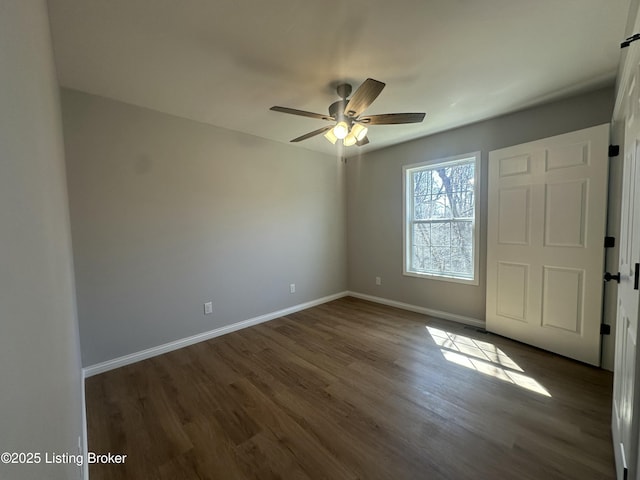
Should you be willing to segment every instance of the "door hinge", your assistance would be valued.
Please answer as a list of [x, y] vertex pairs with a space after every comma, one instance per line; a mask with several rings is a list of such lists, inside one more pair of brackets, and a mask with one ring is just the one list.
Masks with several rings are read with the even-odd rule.
[[640, 263], [635, 263], [634, 280], [634, 290], [639, 290], [640, 270]]
[[619, 145], [609, 145], [608, 150], [608, 157], [612, 158], [618, 156], [620, 152], [620, 148]]
[[621, 280], [620, 272], [616, 273], [617, 274], [612, 274], [609, 272], [605, 272], [604, 276], [604, 280], [607, 282], [614, 280], [619, 284]]
[[611, 248], [615, 247], [615, 237], [611, 236], [606, 236], [604, 240], [604, 248]]
[[600, 334], [603, 335], [610, 335], [611, 331], [611, 329], [610, 325], [606, 324], [601, 324], [600, 327]]
[[640, 33], [637, 33], [631, 36], [626, 39], [621, 43], [620, 48], [624, 48], [628, 47], [631, 43], [636, 41], [640, 39]]

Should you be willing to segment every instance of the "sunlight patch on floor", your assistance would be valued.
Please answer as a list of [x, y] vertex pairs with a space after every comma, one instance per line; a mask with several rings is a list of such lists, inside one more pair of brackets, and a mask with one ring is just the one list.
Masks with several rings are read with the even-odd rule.
[[518, 386], [545, 396], [551, 397], [550, 393], [536, 380], [524, 374], [524, 370], [507, 355], [493, 344], [428, 326], [429, 333], [436, 344], [441, 347], [441, 351], [445, 359], [451, 362]]

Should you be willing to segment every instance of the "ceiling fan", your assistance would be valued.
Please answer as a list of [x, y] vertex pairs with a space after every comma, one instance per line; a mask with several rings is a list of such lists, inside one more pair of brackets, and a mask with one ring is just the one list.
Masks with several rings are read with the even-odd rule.
[[377, 98], [386, 84], [382, 82], [369, 78], [355, 91], [352, 97], [348, 98], [352, 90], [351, 85], [344, 83], [337, 86], [337, 93], [340, 99], [329, 106], [329, 115], [325, 115], [286, 107], [274, 106], [269, 110], [285, 113], [319, 119], [332, 122], [332, 124], [313, 131], [293, 139], [291, 142], [299, 142], [324, 133], [325, 138], [334, 144], [340, 139], [344, 146], [356, 145], [361, 146], [370, 143], [367, 134], [369, 125], [382, 125], [420, 123], [424, 118], [426, 113], [396, 113], [362, 116], [363, 111]]

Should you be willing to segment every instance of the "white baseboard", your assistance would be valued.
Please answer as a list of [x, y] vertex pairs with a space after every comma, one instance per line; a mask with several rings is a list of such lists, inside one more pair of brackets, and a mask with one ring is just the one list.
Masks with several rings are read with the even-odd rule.
[[350, 294], [345, 291], [318, 299], [300, 304], [267, 314], [259, 316], [195, 335], [137, 352], [89, 366], [84, 368], [83, 371], [85, 378], [124, 366], [207, 340], [245, 328], [284, 316], [344, 297]]
[[484, 329], [486, 324], [483, 320], [451, 313], [418, 306], [383, 298], [351, 291], [349, 291], [347, 295], [357, 298], [398, 308], [426, 315], [437, 318], [451, 321]]

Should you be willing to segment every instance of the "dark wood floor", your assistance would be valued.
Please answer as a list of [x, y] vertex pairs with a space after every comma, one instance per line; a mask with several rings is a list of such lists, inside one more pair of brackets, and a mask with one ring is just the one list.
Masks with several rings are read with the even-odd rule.
[[127, 454], [125, 465], [91, 465], [90, 479], [238, 479], [363, 479], [367, 480], [434, 479], [614, 479], [610, 424], [612, 374], [502, 338], [428, 317], [351, 298], [345, 298], [87, 379], [86, 386], [90, 451]]

